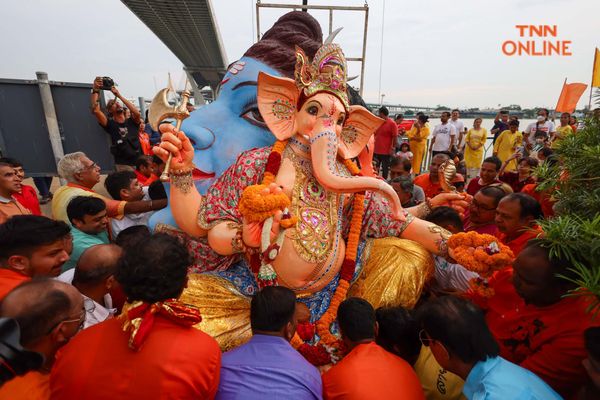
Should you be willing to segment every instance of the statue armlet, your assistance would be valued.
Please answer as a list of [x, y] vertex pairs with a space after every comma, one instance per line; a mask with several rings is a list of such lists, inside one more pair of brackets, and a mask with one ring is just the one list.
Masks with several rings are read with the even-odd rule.
[[227, 220], [216, 220], [209, 223], [206, 219], [207, 210], [206, 205], [205, 197], [202, 196], [198, 210], [197, 221], [198, 226], [203, 229], [207, 231], [211, 229], [215, 226]]

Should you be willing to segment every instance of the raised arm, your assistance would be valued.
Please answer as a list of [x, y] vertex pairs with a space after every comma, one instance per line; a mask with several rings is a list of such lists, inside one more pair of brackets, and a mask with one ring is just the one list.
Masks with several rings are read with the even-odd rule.
[[123, 97], [115, 86], [111, 87], [111, 91], [116, 97], [122, 101], [125, 106], [129, 109], [131, 113], [131, 117], [135, 123], [139, 125], [141, 122], [141, 115], [139, 110], [129, 101], [124, 97]]
[[198, 224], [198, 212], [203, 199], [194, 184], [192, 177], [194, 150], [187, 136], [181, 131], [176, 130], [175, 127], [169, 124], [163, 124], [158, 128], [162, 134], [162, 140], [159, 146], [153, 148], [154, 153], [164, 161], [167, 160], [169, 153], [173, 154], [171, 165], [171, 175], [170, 194], [171, 210], [174, 218], [179, 227], [185, 232], [192, 236], [199, 237], [203, 237], [207, 235], [207, 230], [201, 228]]
[[102, 77], [96, 77], [93, 83], [93, 87], [91, 95], [91, 113], [95, 116], [99, 123], [102, 127], [106, 127], [108, 122], [106, 115], [101, 111], [99, 101], [99, 97], [100, 89], [102, 86]]

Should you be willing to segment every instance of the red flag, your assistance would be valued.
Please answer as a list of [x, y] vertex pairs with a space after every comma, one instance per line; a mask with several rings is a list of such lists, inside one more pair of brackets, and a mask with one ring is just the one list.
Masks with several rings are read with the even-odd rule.
[[572, 113], [576, 108], [577, 103], [587, 87], [587, 84], [581, 83], [576, 83], [566, 84], [566, 78], [556, 107], [556, 112], [561, 112]]

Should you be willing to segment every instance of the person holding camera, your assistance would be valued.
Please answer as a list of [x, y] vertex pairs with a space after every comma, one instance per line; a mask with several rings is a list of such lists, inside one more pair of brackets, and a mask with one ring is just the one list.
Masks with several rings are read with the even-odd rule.
[[[135, 106], [120, 94], [112, 79], [105, 77], [96, 77], [93, 83], [93, 87], [91, 95], [91, 106], [92, 112], [102, 127], [111, 136], [111, 152], [114, 158], [116, 171], [121, 171], [125, 170], [134, 171], [135, 167], [135, 162], [142, 153], [141, 147], [138, 136], [138, 132], [141, 121], [141, 117], [140, 113]], [[100, 108], [99, 97], [100, 90], [109, 90], [115, 95], [115, 99], [108, 100], [107, 107], [108, 118]], [[126, 118], [125, 108], [130, 111], [131, 116]]]

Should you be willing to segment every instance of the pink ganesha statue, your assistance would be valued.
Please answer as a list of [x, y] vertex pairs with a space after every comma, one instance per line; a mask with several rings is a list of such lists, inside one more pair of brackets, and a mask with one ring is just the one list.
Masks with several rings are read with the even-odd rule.
[[361, 173], [355, 161], [383, 121], [362, 107], [349, 105], [347, 90], [347, 67], [344, 55], [338, 44], [326, 43], [316, 53], [312, 61], [297, 47], [294, 79], [259, 72], [257, 82], [258, 110], [276, 140], [275, 145], [246, 151], [201, 196], [192, 180], [194, 149], [186, 134], [169, 125], [161, 125], [162, 142], [154, 151], [161, 159], [173, 154], [170, 196], [172, 214], [179, 227], [188, 235], [207, 244], [215, 254], [228, 257], [233, 261], [205, 268], [211, 272], [191, 273], [181, 300], [199, 307], [204, 317], [198, 328], [214, 336], [225, 351], [250, 339], [249, 308], [250, 296], [262, 286], [275, 284], [291, 288], [305, 307], [305, 323], [313, 327], [294, 337], [291, 343], [306, 353], [308, 348], [326, 355], [318, 364], [336, 361], [341, 355], [335, 317], [339, 303], [350, 295], [364, 297], [375, 307], [390, 305], [413, 307], [433, 269], [432, 254], [445, 254], [449, 232], [421, 219], [434, 206], [456, 202], [463, 198], [454, 194], [442, 194], [425, 204], [404, 210], [394, 190], [384, 180]]

